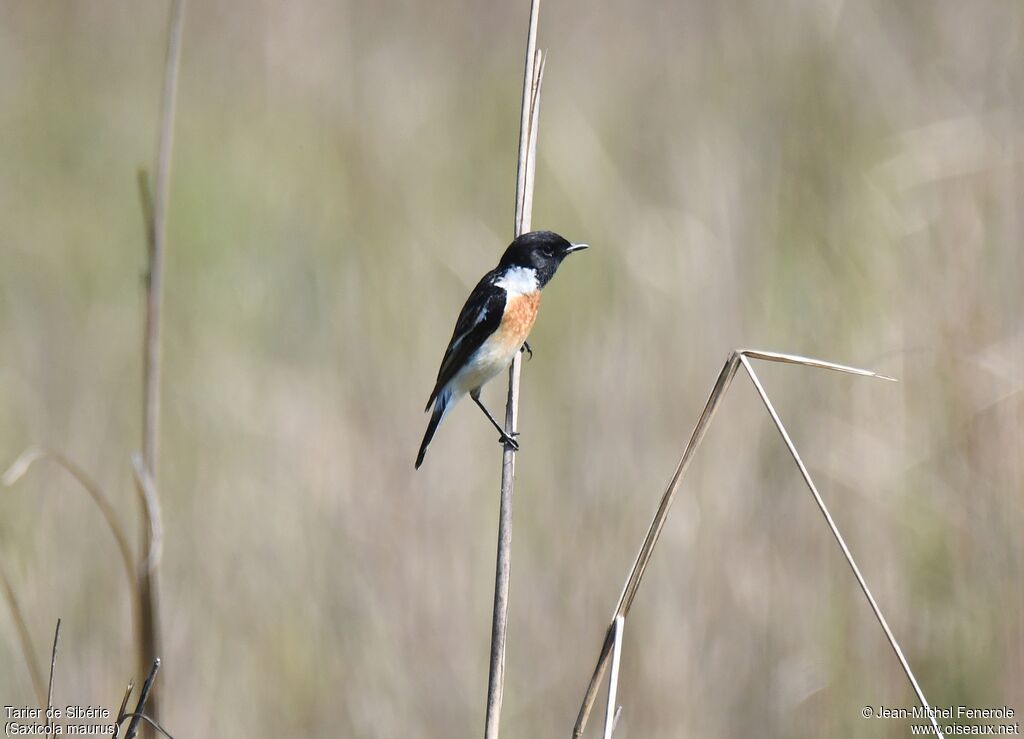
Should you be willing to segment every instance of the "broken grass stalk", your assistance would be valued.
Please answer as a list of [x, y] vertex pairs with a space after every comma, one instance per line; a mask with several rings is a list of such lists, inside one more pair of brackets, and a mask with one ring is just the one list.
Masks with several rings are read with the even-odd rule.
[[[847, 547], [786, 432], [750, 364], [750, 359], [807, 366], [892, 381], [893, 378], [871, 371], [802, 356], [758, 350], [741, 349], [731, 352], [718, 378], [672, 478], [662, 498], [654, 518], [624, 586], [611, 624], [608, 629], [598, 661], [584, 697], [574, 729], [574, 737], [582, 736], [615, 641], [613, 633], [617, 618], [628, 613], [664, 524], [679, 484], [738, 368], [742, 364], [752, 380], [791, 453], [855, 575], [920, 702], [927, 709], [929, 705], [909, 665]], [[933, 716], [931, 720], [938, 736], [942, 736]], [[617, 673], [609, 678], [617, 683]]]

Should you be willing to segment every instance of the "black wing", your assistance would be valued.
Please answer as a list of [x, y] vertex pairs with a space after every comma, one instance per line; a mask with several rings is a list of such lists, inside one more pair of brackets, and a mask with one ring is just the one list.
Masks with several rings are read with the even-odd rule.
[[447, 348], [438, 373], [436, 384], [431, 394], [425, 410], [429, 408], [441, 390], [457, 373], [476, 349], [499, 327], [504, 313], [507, 292], [494, 284], [495, 272], [490, 272], [478, 283], [470, 295], [458, 318], [452, 338]]

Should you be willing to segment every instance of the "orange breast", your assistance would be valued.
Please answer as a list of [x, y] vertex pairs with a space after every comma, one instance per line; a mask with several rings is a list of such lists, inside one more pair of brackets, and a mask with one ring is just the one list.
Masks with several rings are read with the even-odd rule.
[[530, 293], [518, 295], [510, 300], [506, 305], [503, 317], [495, 338], [510, 351], [517, 351], [526, 339], [537, 317], [541, 295], [540, 290]]

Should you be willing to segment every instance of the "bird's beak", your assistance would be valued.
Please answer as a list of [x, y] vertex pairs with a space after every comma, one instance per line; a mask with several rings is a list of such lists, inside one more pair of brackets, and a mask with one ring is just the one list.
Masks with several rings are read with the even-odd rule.
[[589, 248], [589, 245], [585, 243], [576, 243], [571, 245], [566, 251], [566, 255], [571, 253]]

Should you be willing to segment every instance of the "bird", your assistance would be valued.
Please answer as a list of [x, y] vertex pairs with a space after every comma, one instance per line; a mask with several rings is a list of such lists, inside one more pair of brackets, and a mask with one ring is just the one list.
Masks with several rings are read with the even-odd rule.
[[482, 386], [506, 369], [519, 351], [533, 352], [526, 340], [537, 317], [542, 289], [549, 283], [562, 261], [570, 254], [588, 248], [585, 243], [573, 243], [551, 231], [533, 231], [517, 236], [506, 249], [497, 266], [481, 279], [471, 293], [458, 317], [453, 334], [442, 359], [434, 388], [424, 410], [432, 413], [415, 462], [416, 470], [421, 466], [427, 449], [440, 423], [455, 404], [467, 393], [500, 433], [499, 442], [518, 450], [518, 444], [495, 419], [479, 399]]

